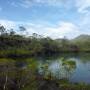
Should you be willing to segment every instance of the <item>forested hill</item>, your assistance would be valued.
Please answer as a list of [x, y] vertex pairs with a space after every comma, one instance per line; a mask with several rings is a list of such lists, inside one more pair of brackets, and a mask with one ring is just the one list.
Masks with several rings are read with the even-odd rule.
[[90, 51], [90, 35], [81, 35], [72, 40], [71, 41], [79, 47], [81, 51]]
[[74, 39], [73, 40], [77, 42], [78, 41], [90, 41], [90, 35], [81, 35], [79, 36]]
[[[19, 56], [17, 57], [26, 56], [32, 56], [45, 55], [49, 55], [57, 53], [66, 52], [89, 52], [90, 50], [90, 36], [88, 35], [81, 35], [76, 38], [72, 40], [68, 40], [67, 38], [59, 39], [54, 40], [49, 37], [44, 37], [35, 33], [34, 33], [30, 36], [26, 37], [22, 35], [18, 35], [18, 34], [14, 32], [16, 31], [12, 29], [7, 32], [7, 30], [8, 29], [4, 28], [4, 26], [0, 26], [0, 57], [14, 57]], [[23, 26], [19, 28], [21, 30], [19, 31], [23, 31], [26, 29]]]

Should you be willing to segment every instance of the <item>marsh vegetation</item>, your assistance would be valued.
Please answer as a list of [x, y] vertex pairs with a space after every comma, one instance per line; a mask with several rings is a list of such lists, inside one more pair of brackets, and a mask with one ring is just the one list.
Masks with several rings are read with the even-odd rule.
[[90, 74], [90, 69], [89, 71], [90, 65], [90, 54], [88, 53], [84, 53], [84, 54], [87, 58], [84, 57], [83, 54], [64, 54], [52, 57], [51, 56], [45, 57], [38, 57], [19, 59], [1, 58], [0, 61], [0, 90], [34, 90], [68, 90], [89, 90], [90, 88], [90, 80], [89, 82]]

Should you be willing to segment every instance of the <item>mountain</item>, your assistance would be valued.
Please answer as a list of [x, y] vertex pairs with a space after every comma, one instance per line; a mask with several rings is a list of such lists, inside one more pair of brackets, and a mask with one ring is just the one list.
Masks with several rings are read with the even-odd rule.
[[90, 51], [90, 35], [81, 35], [77, 37], [76, 38], [71, 40], [71, 42], [78, 46], [79, 47], [81, 51]]
[[72, 40], [75, 41], [90, 41], [90, 35], [83, 35], [85, 34], [81, 35], [77, 37], [74, 39]]

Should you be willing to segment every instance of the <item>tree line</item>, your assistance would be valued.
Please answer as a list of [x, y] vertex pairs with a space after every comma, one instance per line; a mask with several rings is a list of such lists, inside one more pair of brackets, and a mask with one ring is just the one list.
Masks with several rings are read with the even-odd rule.
[[[16, 33], [14, 29], [9, 29], [11, 30], [6, 29], [3, 25], [0, 25], [0, 57], [9, 57], [24, 56], [22, 57], [27, 56], [32, 56], [45, 55], [49, 55], [65, 52], [79, 52], [80, 50], [80, 46], [76, 43], [74, 43], [70, 40], [69, 40], [65, 37], [61, 39], [53, 39], [49, 37], [44, 37], [40, 35], [36, 34], [38, 33], [34, 33], [30, 36], [27, 36], [27, 37], [23, 35], [19, 34]], [[19, 29], [20, 32], [22, 32], [26, 31], [26, 28], [24, 26], [20, 26]]]

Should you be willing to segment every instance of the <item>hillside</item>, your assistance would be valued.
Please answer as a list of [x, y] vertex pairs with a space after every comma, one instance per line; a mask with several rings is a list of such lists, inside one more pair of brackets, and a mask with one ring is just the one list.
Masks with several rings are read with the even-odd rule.
[[77, 37], [74, 39], [70, 41], [75, 44], [79, 47], [81, 51], [90, 51], [90, 35], [81, 35]]
[[77, 37], [72, 40], [75, 41], [77, 42], [78, 41], [89, 41], [90, 39], [90, 35], [81, 35]]

